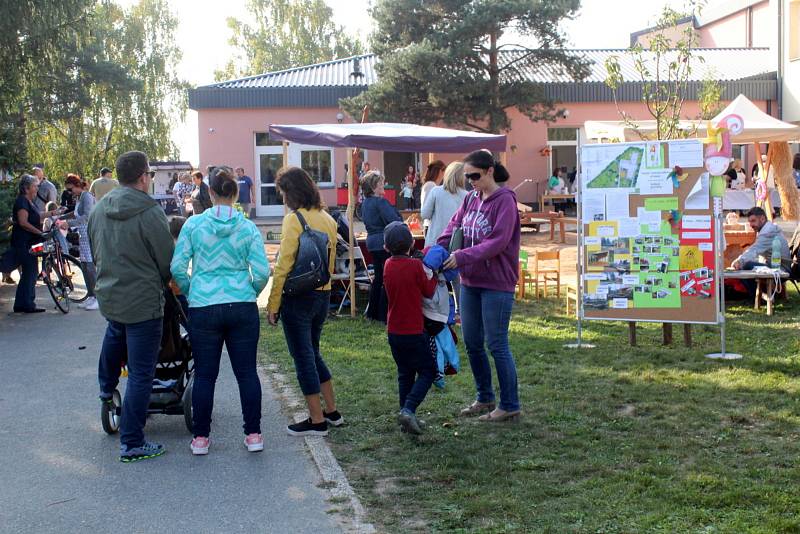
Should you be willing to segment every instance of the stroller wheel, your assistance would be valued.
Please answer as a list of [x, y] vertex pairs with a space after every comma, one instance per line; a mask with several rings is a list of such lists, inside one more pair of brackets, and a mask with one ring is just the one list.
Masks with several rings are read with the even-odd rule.
[[121, 408], [122, 404], [120, 394], [118, 390], [115, 390], [112, 395], [112, 398], [110, 402], [101, 402], [100, 414], [102, 427], [105, 432], [110, 435], [117, 433], [119, 429], [121, 417]]
[[192, 408], [192, 392], [194, 377], [193, 373], [187, 384], [182, 397], [182, 402], [185, 425], [189, 432], [193, 433]]

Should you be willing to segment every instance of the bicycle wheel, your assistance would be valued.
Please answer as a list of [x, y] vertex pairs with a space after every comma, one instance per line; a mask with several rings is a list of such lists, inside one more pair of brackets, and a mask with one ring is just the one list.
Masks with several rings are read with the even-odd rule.
[[70, 282], [62, 273], [57, 263], [48, 263], [47, 269], [43, 269], [44, 276], [43, 279], [58, 309], [65, 314], [69, 312], [70, 302], [68, 296], [70, 292]]
[[87, 278], [85, 271], [80, 261], [76, 258], [70, 255], [62, 254], [65, 278], [68, 280], [69, 288], [68, 299], [75, 303], [80, 303], [86, 300], [89, 296]]

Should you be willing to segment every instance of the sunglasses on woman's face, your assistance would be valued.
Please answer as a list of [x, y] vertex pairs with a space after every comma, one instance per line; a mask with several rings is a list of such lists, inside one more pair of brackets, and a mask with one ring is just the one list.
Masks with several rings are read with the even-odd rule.
[[479, 180], [482, 176], [483, 175], [479, 172], [476, 172], [472, 173], [466, 173], [464, 177], [471, 181], [475, 181]]

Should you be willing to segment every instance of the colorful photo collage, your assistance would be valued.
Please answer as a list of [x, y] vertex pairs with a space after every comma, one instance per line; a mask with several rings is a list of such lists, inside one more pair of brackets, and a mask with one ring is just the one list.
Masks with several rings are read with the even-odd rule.
[[586, 264], [584, 299], [584, 307], [588, 309], [667, 308], [679, 308], [681, 295], [678, 283], [678, 273], [680, 248], [678, 239], [668, 221], [661, 222], [659, 233], [651, 233], [652, 225], [641, 225], [640, 234], [634, 237], [618, 237], [618, 221], [590, 222], [588, 234], [584, 239]]

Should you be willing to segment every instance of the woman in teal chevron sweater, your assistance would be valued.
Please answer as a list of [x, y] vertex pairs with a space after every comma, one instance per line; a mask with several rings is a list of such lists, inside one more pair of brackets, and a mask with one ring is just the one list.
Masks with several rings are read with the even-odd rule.
[[[223, 342], [226, 346], [239, 388], [244, 423], [245, 445], [250, 452], [263, 450], [260, 422], [261, 418], [261, 387], [256, 368], [256, 356], [260, 325], [256, 301], [258, 295], [266, 286], [269, 275], [269, 266], [264, 250], [262, 237], [256, 226], [232, 206], [238, 197], [238, 185], [230, 168], [217, 166], [210, 179], [210, 191], [213, 207], [189, 219], [181, 230], [171, 265], [171, 272], [182, 293], [189, 297], [189, 332], [195, 364], [195, 373], [192, 393], [193, 431], [192, 452], [196, 455], [208, 454], [215, 383], [218, 375]], [[190, 260], [192, 267], [188, 274]]]

